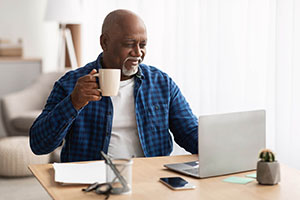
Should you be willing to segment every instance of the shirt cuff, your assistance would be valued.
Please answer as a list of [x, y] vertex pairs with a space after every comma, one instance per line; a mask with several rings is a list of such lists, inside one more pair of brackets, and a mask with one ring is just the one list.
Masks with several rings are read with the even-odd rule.
[[74, 107], [72, 103], [70, 95], [69, 95], [58, 104], [58, 108], [60, 112], [60, 115], [67, 121], [72, 120], [77, 117], [77, 116], [80, 112], [82, 109], [81, 107], [81, 109], [77, 111]]

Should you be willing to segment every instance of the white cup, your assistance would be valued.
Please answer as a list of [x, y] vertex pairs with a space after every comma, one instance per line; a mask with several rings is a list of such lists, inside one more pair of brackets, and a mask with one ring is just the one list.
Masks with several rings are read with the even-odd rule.
[[99, 69], [99, 73], [92, 75], [94, 76], [98, 76], [101, 93], [102, 96], [117, 96], [118, 94], [120, 82], [121, 74], [121, 70], [119, 69]]

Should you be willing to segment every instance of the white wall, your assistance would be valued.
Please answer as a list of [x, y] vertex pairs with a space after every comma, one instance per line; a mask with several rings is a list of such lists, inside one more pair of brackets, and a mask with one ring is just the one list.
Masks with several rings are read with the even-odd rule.
[[23, 41], [23, 53], [24, 57], [29, 57], [42, 58], [43, 62], [43, 72], [56, 70], [56, 65], [58, 37], [58, 27], [57, 23], [53, 22], [48, 22], [44, 21], [44, 15], [46, 7], [47, 1], [45, 0], [0, 0], [0, 39], [9, 39], [15, 41], [20, 37]]
[[[54, 22], [44, 22], [44, 15], [46, 7], [47, 0], [0, 0], [0, 39], [7, 39], [16, 42], [19, 38], [23, 40], [23, 57], [34, 58], [41, 58], [42, 60], [43, 72], [54, 71], [56, 68], [58, 36], [58, 25]], [[0, 137], [6, 135], [3, 126], [1, 116], [0, 119]], [[11, 86], [12, 90], [16, 90], [15, 86]], [[1, 87], [10, 87], [8, 86], [2, 85]], [[19, 89], [24, 88], [21, 85]]]

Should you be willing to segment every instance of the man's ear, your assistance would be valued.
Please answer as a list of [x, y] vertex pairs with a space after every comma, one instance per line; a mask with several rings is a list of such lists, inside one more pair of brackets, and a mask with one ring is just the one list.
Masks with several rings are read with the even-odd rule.
[[107, 50], [108, 43], [107, 45], [108, 41], [108, 36], [106, 34], [102, 34], [100, 37], [100, 44], [104, 52], [105, 51]]

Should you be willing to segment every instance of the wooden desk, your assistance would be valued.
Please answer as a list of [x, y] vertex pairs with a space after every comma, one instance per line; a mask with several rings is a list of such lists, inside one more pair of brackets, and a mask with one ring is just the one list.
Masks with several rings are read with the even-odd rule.
[[[238, 199], [249, 200], [293, 200], [300, 199], [300, 171], [295, 169], [290, 168], [284, 165], [281, 165], [281, 181], [278, 185], [272, 186], [266, 186], [260, 185], [255, 181], [249, 183], [244, 185], [223, 182], [222, 180], [228, 176], [217, 177], [204, 179], [198, 179], [183, 175], [164, 169], [163, 164], [181, 162], [192, 161], [197, 159], [197, 155], [187, 155], [183, 156], [177, 156], [146, 158], [135, 158], [133, 162], [133, 190], [131, 195], [111, 195], [109, 199], [116, 199], [125, 200], [129, 199], [142, 200], [168, 200], [184, 199], [191, 200], [195, 199], [212, 200], [234, 200]], [[30, 165], [29, 168], [53, 199], [70, 199], [74, 200], [79, 199], [103, 199], [106, 197], [97, 195], [93, 192], [85, 193], [80, 190], [85, 186], [63, 186], [54, 182], [54, 171], [51, 164], [45, 164], [43, 165]], [[158, 181], [160, 177], [164, 177], [165, 176], [181, 176], [196, 186], [195, 190], [174, 191], [168, 188]], [[238, 176], [243, 177], [247, 174], [254, 173], [253, 172], [242, 173], [229, 176]]]

